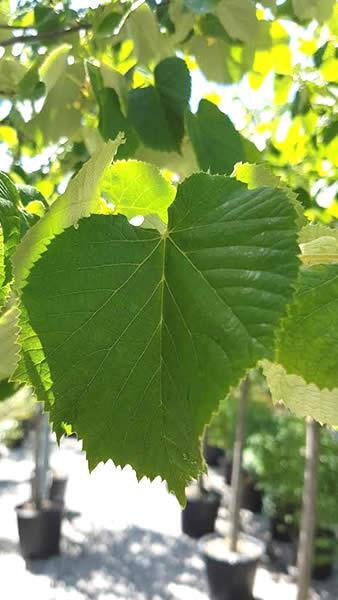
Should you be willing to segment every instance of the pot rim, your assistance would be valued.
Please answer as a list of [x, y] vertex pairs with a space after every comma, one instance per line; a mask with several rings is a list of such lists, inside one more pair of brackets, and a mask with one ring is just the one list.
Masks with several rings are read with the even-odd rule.
[[33, 502], [27, 501], [15, 506], [15, 510], [18, 516], [35, 516], [42, 513], [63, 512], [63, 506], [60, 505], [60, 503], [52, 500], [47, 500], [46, 504], [39, 509], [35, 506]]
[[[257, 547], [257, 556], [249, 556], [244, 554], [234, 553], [231, 554], [237, 554], [238, 559], [231, 563], [235, 565], [242, 562], [248, 562], [252, 561], [255, 562], [260, 560], [265, 551], [266, 546], [264, 542], [257, 538], [248, 534], [242, 532], [238, 535], [240, 539], [245, 540], [253, 544]], [[224, 540], [226, 536], [223, 536], [216, 532], [208, 534], [201, 537], [198, 543], [198, 548], [200, 553], [205, 557], [217, 562], [222, 563], [228, 562], [226, 559], [213, 556], [207, 553], [205, 546], [206, 546], [206, 543], [214, 539], [220, 539]]]

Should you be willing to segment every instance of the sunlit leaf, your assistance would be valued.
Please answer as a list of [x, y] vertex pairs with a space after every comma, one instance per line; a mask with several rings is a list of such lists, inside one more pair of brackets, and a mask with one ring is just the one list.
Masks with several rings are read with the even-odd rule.
[[292, 293], [292, 284], [297, 272], [295, 214], [284, 193], [269, 189], [250, 191], [241, 183], [223, 177], [200, 174], [187, 179], [179, 188], [176, 199], [169, 209], [168, 231], [162, 235], [156, 230], [132, 227], [123, 216], [93, 216], [80, 222], [77, 230], [71, 227], [55, 238], [32, 270], [23, 292], [23, 299], [32, 325], [41, 340], [51, 372], [55, 401], [49, 411], [57, 429], [62, 422], [69, 423], [82, 439], [91, 469], [102, 460], [112, 459], [117, 464], [132, 464], [139, 477], [161, 475], [183, 503], [186, 483], [202, 469], [202, 459], [198, 442], [205, 424], [231, 385], [236, 383], [259, 358], [272, 357], [275, 327]]
[[334, 426], [338, 426], [338, 388], [331, 390], [318, 388], [316, 385], [306, 383], [300, 376], [287, 374], [285, 370], [281, 365], [264, 360], [261, 363], [274, 403], [282, 402], [295, 414], [300, 417], [310, 416], [320, 422]]

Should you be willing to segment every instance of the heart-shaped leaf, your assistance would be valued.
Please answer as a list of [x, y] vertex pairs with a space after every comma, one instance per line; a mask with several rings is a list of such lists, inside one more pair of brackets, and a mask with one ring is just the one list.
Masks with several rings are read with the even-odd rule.
[[189, 178], [178, 187], [176, 199], [169, 209], [168, 230], [163, 233], [130, 225], [124, 216], [94, 215], [81, 221], [77, 229], [69, 228], [55, 238], [32, 270], [22, 296], [31, 323], [41, 341], [52, 377], [55, 401], [51, 409], [51, 419], [57, 428], [61, 422], [69, 423], [83, 440], [90, 466], [111, 458], [117, 465], [132, 464], [139, 476], [162, 476], [183, 503], [185, 486], [192, 477], [196, 477], [203, 466], [199, 442], [204, 426], [232, 386], [263, 357], [272, 357], [274, 346], [274, 330], [292, 294], [292, 286], [298, 270], [295, 213], [284, 192], [267, 188], [249, 191], [244, 184], [229, 178], [199, 174]]

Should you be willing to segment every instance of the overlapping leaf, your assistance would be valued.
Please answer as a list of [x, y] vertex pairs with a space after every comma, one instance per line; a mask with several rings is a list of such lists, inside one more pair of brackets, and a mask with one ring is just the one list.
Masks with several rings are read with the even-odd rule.
[[102, 180], [101, 187], [101, 193], [106, 198], [109, 203], [114, 205], [114, 212], [124, 214], [128, 219], [140, 215], [157, 214], [163, 221], [167, 221], [167, 212], [168, 208], [174, 199], [176, 191], [175, 187], [165, 180], [160, 173], [157, 168], [152, 165], [143, 162], [130, 160], [131, 161], [119, 161], [107, 169]]
[[51, 417], [57, 429], [63, 421], [69, 423], [83, 440], [90, 466], [111, 458], [118, 464], [130, 463], [140, 477], [161, 475], [183, 503], [185, 484], [203, 467], [198, 439], [219, 401], [258, 359], [273, 356], [274, 330], [292, 293], [292, 284], [298, 271], [295, 218], [294, 210], [283, 192], [266, 188], [252, 191], [233, 179], [201, 174], [191, 177], [179, 186], [176, 199], [169, 210], [168, 231], [161, 236], [158, 231], [132, 227], [123, 216], [93, 216], [80, 222], [77, 229], [69, 228], [53, 240], [47, 250], [33, 268], [23, 292], [23, 300], [31, 323], [40, 338], [51, 371], [55, 401], [51, 408]]
[[187, 117], [187, 128], [200, 168], [205, 171], [209, 171], [214, 174], [230, 174], [235, 164], [240, 161], [244, 160], [244, 152], [240, 135], [234, 127], [230, 119], [223, 113], [212, 102], [202, 99], [196, 114], [188, 112]]
[[160, 62], [157, 66], [154, 73], [155, 79], [155, 85], [136, 89], [130, 91], [128, 101], [128, 115], [134, 127], [142, 141], [145, 145], [156, 150], [172, 151], [179, 151], [184, 133], [184, 112], [188, 104], [190, 96], [190, 74], [184, 61], [176, 57], [170, 57]]
[[326, 388], [331, 389], [338, 387], [338, 263], [322, 265], [301, 268], [294, 299], [289, 308], [288, 315], [279, 334], [277, 361], [286, 369], [287, 373], [298, 375], [304, 379], [306, 383], [313, 383], [322, 389]]
[[331, 390], [325, 389], [321, 389], [313, 383], [306, 383], [302, 377], [288, 374], [281, 365], [265, 360], [262, 363], [263, 372], [267, 380], [274, 403], [282, 401], [293, 413], [300, 417], [310, 416], [320, 422], [338, 427], [338, 388]]
[[68, 186], [66, 191], [50, 208], [46, 215], [29, 230], [18, 247], [13, 258], [16, 287], [20, 289], [32, 265], [44, 250], [52, 238], [66, 228], [77, 223], [79, 219], [96, 212], [102, 212], [100, 198], [98, 192], [100, 183], [105, 170], [110, 164], [123, 138], [119, 135], [115, 141], [109, 141], [100, 148], [94, 154]]
[[117, 158], [127, 158], [133, 156], [138, 145], [139, 141], [135, 131], [123, 113], [121, 109], [119, 96], [116, 90], [110, 87], [105, 86], [103, 77], [99, 68], [89, 63], [87, 67], [93, 89], [99, 108], [99, 130], [104, 140], [115, 139], [121, 130], [124, 134], [127, 141], [117, 149]]
[[15, 186], [9, 177], [0, 171], [0, 224], [2, 228], [4, 248], [4, 278], [3, 285], [9, 282], [12, 274], [11, 257], [20, 238], [20, 216], [18, 208], [19, 196]]

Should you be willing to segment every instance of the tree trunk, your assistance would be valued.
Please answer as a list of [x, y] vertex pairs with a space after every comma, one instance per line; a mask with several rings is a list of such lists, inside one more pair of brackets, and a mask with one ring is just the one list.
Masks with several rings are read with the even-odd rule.
[[306, 436], [305, 471], [303, 494], [303, 502], [301, 523], [297, 558], [298, 586], [297, 600], [307, 600], [310, 586], [313, 552], [313, 544], [316, 521], [316, 503], [317, 477], [319, 450], [319, 424], [309, 417], [307, 421]]
[[32, 486], [32, 498], [38, 510], [47, 498], [48, 490], [49, 451], [49, 436], [50, 430], [48, 420], [48, 415], [41, 411], [37, 417], [35, 437], [35, 471]]
[[233, 459], [233, 463], [231, 481], [230, 518], [230, 529], [229, 533], [230, 541], [230, 550], [236, 553], [239, 532], [240, 520], [240, 510], [242, 486], [242, 459], [245, 431], [245, 419], [246, 407], [248, 399], [249, 385], [249, 379], [245, 378], [240, 385], [240, 395], [238, 403], [236, 425], [236, 429]]

